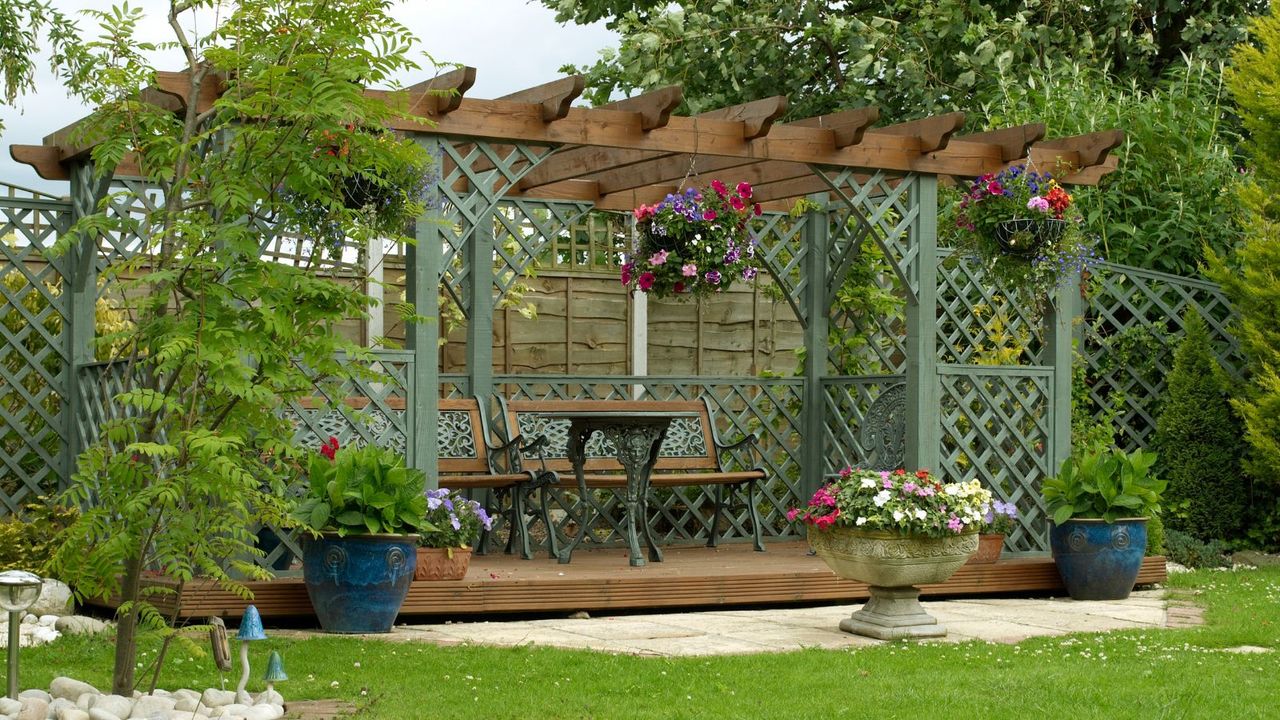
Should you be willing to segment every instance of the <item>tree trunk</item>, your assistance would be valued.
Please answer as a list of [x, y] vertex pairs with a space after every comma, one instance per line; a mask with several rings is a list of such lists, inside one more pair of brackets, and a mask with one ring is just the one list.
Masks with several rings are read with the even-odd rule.
[[[139, 612], [136, 604], [130, 604], [128, 612], [118, 617], [117, 623], [112, 693], [126, 697], [132, 697], [135, 684], [135, 672], [137, 652], [136, 635]], [[139, 598], [141, 571], [141, 559], [134, 558], [125, 561], [124, 574], [121, 590], [121, 601], [127, 603], [136, 603]]]

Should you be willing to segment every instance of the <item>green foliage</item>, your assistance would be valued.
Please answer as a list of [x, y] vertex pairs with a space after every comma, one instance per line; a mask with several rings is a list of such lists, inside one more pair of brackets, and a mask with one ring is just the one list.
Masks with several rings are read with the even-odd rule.
[[792, 115], [800, 118], [870, 103], [884, 108], [890, 118], [901, 119], [980, 105], [997, 98], [999, 76], [1034, 82], [1047, 66], [1076, 59], [1109, 74], [1148, 83], [1188, 53], [1219, 60], [1243, 37], [1242, 18], [1267, 6], [1259, 0], [1210, 0], [1150, 8], [1135, 0], [1104, 0], [1086, 5], [904, 0], [855, 4], [840, 0], [679, 0], [541, 0], [563, 21], [587, 23], [603, 19], [621, 36], [620, 48], [603, 51], [601, 59], [586, 70], [591, 100], [604, 103], [611, 95], [668, 84], [682, 84], [689, 109], [697, 111], [780, 94], [792, 98]]
[[[48, 3], [37, 0], [0, 0], [0, 103], [12, 104], [23, 94], [35, 88], [36, 55], [40, 52], [41, 38], [47, 38], [51, 65], [69, 78], [86, 71], [86, 55], [79, 41], [79, 31], [72, 19]], [[0, 121], [0, 133], [5, 129]]]
[[1147, 544], [1145, 555], [1150, 556], [1157, 556], [1165, 554], [1166, 529], [1161, 512], [1153, 512], [1147, 516], [1148, 520], [1147, 525]]
[[[1248, 26], [1251, 42], [1238, 45], [1232, 55], [1232, 67], [1226, 73], [1226, 82], [1235, 100], [1241, 121], [1247, 133], [1247, 147], [1259, 186], [1273, 196], [1280, 184], [1280, 5], [1273, 4], [1270, 15], [1254, 18]], [[1275, 203], [1274, 196], [1269, 201]]]
[[[137, 410], [101, 426], [101, 436], [83, 452], [64, 501], [87, 508], [55, 556], [54, 568], [85, 597], [122, 597], [113, 692], [129, 694], [135, 686], [136, 632], [140, 626], [175, 636], [140, 583], [144, 569], [158, 571], [181, 586], [199, 575], [247, 598], [243, 580], [269, 576], [251, 560], [260, 554], [251, 527], [289, 525], [286, 485], [299, 475], [298, 451], [291, 446], [294, 429], [282, 410], [306, 397], [339, 397], [353, 375], [377, 382], [367, 351], [342, 338], [338, 325], [367, 313], [371, 303], [338, 268], [333, 226], [353, 245], [382, 240], [387, 228], [403, 228], [423, 210], [419, 198], [348, 208], [342, 192], [351, 180], [425, 175], [427, 155], [416, 143], [362, 130], [428, 120], [408, 114], [402, 95], [366, 96], [362, 86], [394, 85], [395, 77], [413, 69], [414, 38], [389, 16], [385, 0], [242, 0], [219, 7], [217, 25], [197, 24], [192, 14], [214, 7], [206, 1], [170, 5], [171, 45], [192, 69], [185, 113], [139, 101], [156, 76], [147, 59], [156, 45], [139, 39], [145, 18], [137, 7], [85, 11], [103, 29], [82, 45], [93, 70], [68, 82], [73, 93], [96, 109], [71, 140], [91, 147], [96, 168], [114, 168], [128, 152], [161, 199], [130, 216], [108, 212], [105, 202], [59, 239], [59, 252], [86, 235], [108, 234], [139, 238], [141, 248], [131, 260], [112, 259], [101, 277], [119, 288], [134, 327], [107, 337], [119, 343], [119, 360], [109, 372], [124, 383], [114, 401]], [[264, 231], [295, 235], [297, 261], [286, 264], [261, 255]], [[223, 91], [209, 106], [200, 104], [213, 83]], [[110, 201], [133, 202], [127, 189]], [[350, 149], [343, 154], [322, 152], [332, 146]]]
[[1056, 525], [1073, 518], [1101, 518], [1109, 522], [1124, 517], [1145, 517], [1159, 510], [1160, 497], [1167, 485], [1150, 471], [1157, 458], [1156, 454], [1138, 450], [1130, 454], [1116, 448], [1108, 452], [1085, 452], [1071, 457], [1064, 461], [1058, 476], [1043, 481], [1042, 490], [1048, 511]]
[[1194, 309], [1189, 309], [1184, 320], [1185, 336], [1177, 350], [1157, 421], [1154, 446], [1160, 457], [1157, 467], [1160, 476], [1169, 482], [1166, 498], [1170, 510], [1168, 517], [1170, 527], [1202, 539], [1230, 539], [1238, 534], [1248, 499], [1248, 485], [1238, 466], [1243, 449], [1241, 427], [1229, 405], [1226, 378], [1215, 357], [1205, 322]]
[[1088, 362], [1077, 351], [1073, 353], [1072, 374], [1071, 417], [1071, 444], [1074, 452], [1102, 452], [1114, 445], [1117, 433], [1116, 419], [1125, 403], [1123, 394], [1116, 393], [1109, 396], [1107, 405], [1100, 414], [1095, 415], [1095, 404], [1090, 396]]
[[309, 460], [307, 494], [292, 513], [299, 524], [316, 531], [334, 531], [341, 536], [349, 534], [406, 534], [430, 528], [426, 521], [425, 475], [421, 470], [405, 467], [402, 458], [389, 449], [368, 445], [360, 448], [348, 448], [337, 451], [332, 460], [318, 453], [312, 455]]
[[56, 545], [57, 535], [76, 519], [79, 513], [76, 509], [55, 504], [45, 497], [39, 497], [37, 501], [26, 505], [22, 517], [11, 515], [0, 521], [0, 571], [14, 569], [31, 571], [44, 574]]
[[981, 105], [981, 122], [988, 128], [1044, 121], [1051, 135], [1071, 135], [1115, 128], [1125, 130], [1125, 141], [1113, 153], [1119, 166], [1097, 186], [1072, 189], [1085, 218], [1085, 233], [1098, 238], [1098, 250], [1105, 260], [1184, 275], [1196, 275], [1206, 247], [1225, 254], [1240, 242], [1240, 203], [1236, 192], [1240, 179], [1235, 155], [1238, 139], [1226, 108], [1220, 64], [1190, 59], [1173, 64], [1162, 77], [1118, 79], [1084, 63], [1055, 63], [1030, 81], [1020, 74], [1001, 74], [996, 78], [1001, 90], [996, 98]]
[[1215, 539], [1204, 542], [1188, 534], [1170, 528], [1165, 534], [1165, 556], [1169, 560], [1189, 568], [1204, 568], [1229, 567], [1231, 563], [1227, 557], [1227, 546], [1219, 540]]

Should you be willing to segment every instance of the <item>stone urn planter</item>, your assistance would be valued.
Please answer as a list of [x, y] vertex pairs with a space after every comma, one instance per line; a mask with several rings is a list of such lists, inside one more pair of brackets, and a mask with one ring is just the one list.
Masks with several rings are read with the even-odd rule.
[[840, 629], [847, 632], [885, 640], [938, 637], [946, 636], [946, 629], [924, 610], [919, 601], [919, 585], [941, 583], [959, 569], [978, 548], [978, 534], [973, 532], [938, 538], [872, 531], [837, 526], [824, 530], [812, 530], [809, 534], [810, 544], [838, 577], [867, 583], [870, 587], [870, 598], [864, 606], [840, 623]]

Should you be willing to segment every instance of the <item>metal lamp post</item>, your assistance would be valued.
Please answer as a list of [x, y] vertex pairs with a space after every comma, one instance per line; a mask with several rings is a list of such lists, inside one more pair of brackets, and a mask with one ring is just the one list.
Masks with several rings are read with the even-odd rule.
[[29, 608], [39, 599], [42, 590], [43, 580], [32, 572], [12, 570], [0, 573], [0, 608], [9, 612], [8, 653], [8, 680], [7, 689], [8, 697], [16, 700], [18, 696], [18, 667], [19, 633], [22, 615]]

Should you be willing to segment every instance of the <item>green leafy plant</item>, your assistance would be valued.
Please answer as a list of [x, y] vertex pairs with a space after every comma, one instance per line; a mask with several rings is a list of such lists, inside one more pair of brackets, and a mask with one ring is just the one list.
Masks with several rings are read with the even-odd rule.
[[58, 545], [57, 535], [76, 520], [80, 512], [76, 508], [59, 505], [46, 497], [41, 497], [24, 507], [22, 517], [11, 515], [0, 521], [0, 570], [18, 569], [44, 573], [53, 554]]
[[423, 529], [435, 529], [426, 520], [425, 474], [421, 470], [405, 467], [402, 458], [391, 450], [372, 445], [339, 450], [336, 438], [331, 437], [319, 452], [312, 454], [309, 460], [307, 493], [294, 510], [293, 516], [298, 522], [314, 531], [333, 531], [342, 536], [358, 533], [380, 534], [408, 534]]
[[1161, 457], [1156, 469], [1169, 484], [1167, 494], [1169, 527], [1204, 540], [1233, 538], [1238, 535], [1248, 502], [1248, 482], [1240, 471], [1239, 459], [1243, 453], [1242, 428], [1229, 404], [1225, 375], [1214, 354], [1205, 322], [1197, 311], [1189, 308], [1184, 324], [1186, 334], [1177, 349], [1156, 425], [1154, 447]]
[[1228, 567], [1232, 564], [1227, 557], [1227, 546], [1219, 540], [1202, 541], [1188, 534], [1170, 529], [1165, 532], [1165, 556], [1169, 560], [1189, 568]]
[[1072, 518], [1099, 518], [1112, 523], [1118, 518], [1146, 516], [1159, 510], [1159, 502], [1167, 484], [1152, 473], [1151, 469], [1157, 458], [1156, 454], [1140, 450], [1128, 453], [1118, 449], [1102, 452], [1088, 452], [1065, 459], [1058, 475], [1043, 482], [1042, 493], [1053, 521], [1058, 525]]

